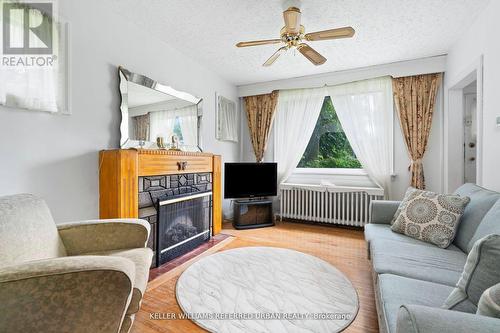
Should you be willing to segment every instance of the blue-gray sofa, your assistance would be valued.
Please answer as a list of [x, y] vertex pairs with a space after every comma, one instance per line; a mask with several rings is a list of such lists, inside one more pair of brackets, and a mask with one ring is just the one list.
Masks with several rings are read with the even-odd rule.
[[[500, 332], [500, 318], [478, 315], [475, 310], [478, 304], [469, 304], [470, 313], [448, 310], [441, 308], [460, 278], [469, 253], [477, 240], [490, 234], [500, 234], [500, 193], [488, 190], [472, 184], [465, 184], [454, 193], [472, 198], [461, 219], [453, 244], [445, 249], [391, 231], [390, 223], [399, 205], [398, 201], [372, 201], [370, 223], [365, 226], [365, 237], [373, 271], [374, 287], [380, 332], [385, 333], [472, 333]], [[500, 298], [495, 302], [500, 305]], [[496, 288], [500, 290], [500, 283]]]

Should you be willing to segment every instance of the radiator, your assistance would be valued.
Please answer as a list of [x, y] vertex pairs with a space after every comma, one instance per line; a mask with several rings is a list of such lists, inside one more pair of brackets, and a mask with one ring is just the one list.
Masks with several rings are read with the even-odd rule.
[[290, 184], [281, 184], [280, 189], [280, 219], [285, 218], [317, 222], [363, 227], [369, 220], [369, 209], [371, 200], [379, 200], [383, 199], [383, 190], [378, 188], [332, 187], [326, 187], [318, 185], [305, 186]]

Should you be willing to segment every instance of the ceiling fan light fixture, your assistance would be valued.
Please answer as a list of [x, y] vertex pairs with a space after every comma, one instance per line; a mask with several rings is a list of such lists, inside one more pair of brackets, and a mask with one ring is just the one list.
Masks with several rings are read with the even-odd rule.
[[312, 41], [329, 40], [354, 37], [355, 31], [352, 27], [346, 27], [331, 29], [309, 33], [306, 34], [304, 26], [300, 24], [301, 16], [301, 12], [299, 8], [300, 2], [296, 5], [291, 5], [292, 1], [284, 1], [287, 6], [283, 13], [283, 17], [285, 25], [280, 32], [280, 39], [270, 39], [236, 43], [236, 47], [244, 47], [271, 44], [283, 43], [285, 45], [278, 49], [263, 65], [268, 66], [272, 65], [281, 54], [285, 53], [291, 48], [296, 49], [292, 52], [295, 56], [297, 50], [312, 63], [317, 66], [325, 63], [327, 59], [308, 45], [303, 43], [303, 41]]

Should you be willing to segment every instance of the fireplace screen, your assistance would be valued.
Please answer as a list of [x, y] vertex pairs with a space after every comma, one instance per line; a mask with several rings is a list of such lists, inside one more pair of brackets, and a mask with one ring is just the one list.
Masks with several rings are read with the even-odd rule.
[[157, 253], [157, 266], [192, 250], [204, 242], [210, 239], [211, 231], [212, 192], [188, 193], [175, 196], [166, 196], [158, 200], [158, 212]]

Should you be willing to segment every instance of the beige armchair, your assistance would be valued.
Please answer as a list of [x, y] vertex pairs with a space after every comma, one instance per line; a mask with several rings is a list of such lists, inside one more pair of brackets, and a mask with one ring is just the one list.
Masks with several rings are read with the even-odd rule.
[[67, 223], [56, 226], [44, 201], [32, 195], [22, 194], [0, 198], [0, 332], [69, 332], [73, 333], [84, 332], [98, 333], [103, 332], [129, 332], [135, 313], [139, 310], [142, 297], [146, 288], [153, 252], [145, 246], [149, 235], [149, 223], [136, 219], [99, 220]]

